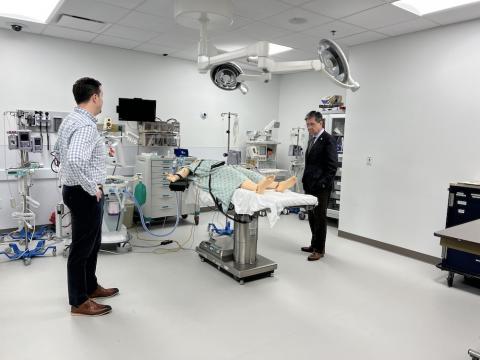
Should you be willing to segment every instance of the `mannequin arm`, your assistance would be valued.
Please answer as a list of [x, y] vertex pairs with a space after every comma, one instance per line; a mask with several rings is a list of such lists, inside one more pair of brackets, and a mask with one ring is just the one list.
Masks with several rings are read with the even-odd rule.
[[175, 174], [167, 174], [166, 178], [171, 182], [175, 182], [182, 178], [186, 178], [190, 173], [190, 169], [186, 167], [183, 168]]

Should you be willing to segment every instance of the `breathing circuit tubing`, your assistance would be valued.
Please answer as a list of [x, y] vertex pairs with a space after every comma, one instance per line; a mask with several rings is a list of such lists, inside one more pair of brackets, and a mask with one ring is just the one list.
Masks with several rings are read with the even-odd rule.
[[180, 217], [180, 212], [179, 195], [177, 191], [176, 193], [176, 221], [174, 226], [172, 230], [165, 234], [156, 234], [149, 230], [145, 223], [143, 212], [140, 205], [134, 195], [128, 191], [124, 191], [134, 202], [135, 206], [136, 206], [139, 213], [142, 226], [146, 232], [153, 236], [160, 237], [165, 237], [171, 235], [176, 229], [178, 225]]

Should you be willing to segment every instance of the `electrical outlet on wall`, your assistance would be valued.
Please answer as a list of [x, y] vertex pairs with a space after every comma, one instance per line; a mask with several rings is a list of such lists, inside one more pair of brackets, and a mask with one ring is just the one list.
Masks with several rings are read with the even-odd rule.
[[368, 166], [372, 166], [373, 162], [373, 156], [367, 156], [366, 165]]

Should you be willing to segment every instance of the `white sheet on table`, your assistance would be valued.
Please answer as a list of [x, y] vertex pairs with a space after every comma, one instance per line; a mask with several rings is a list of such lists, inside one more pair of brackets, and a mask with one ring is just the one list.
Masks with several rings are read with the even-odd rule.
[[[235, 208], [236, 214], [245, 214], [252, 215], [258, 211], [267, 210], [267, 217], [272, 228], [278, 220], [282, 210], [287, 207], [298, 207], [310, 205], [314, 207], [317, 203], [317, 198], [311, 195], [302, 194], [294, 192], [288, 190], [282, 193], [272, 190], [268, 190], [263, 194], [258, 194], [252, 191], [241, 189], [237, 189], [234, 193], [231, 201]], [[215, 207], [215, 205], [209, 193], [200, 189], [192, 184], [191, 185], [185, 195], [186, 204], [195, 204], [198, 195], [198, 205], [203, 206]]]
[[298, 207], [317, 204], [317, 198], [311, 195], [302, 194], [290, 191], [281, 192], [277, 192], [273, 190], [268, 190], [263, 193], [265, 194], [258, 194], [252, 191], [241, 189], [237, 189], [234, 193], [231, 201], [235, 208], [235, 212], [238, 214], [244, 214], [253, 215], [255, 212], [265, 210], [271, 210], [266, 213], [271, 227], [273, 227], [278, 220], [282, 210], [287, 207]]

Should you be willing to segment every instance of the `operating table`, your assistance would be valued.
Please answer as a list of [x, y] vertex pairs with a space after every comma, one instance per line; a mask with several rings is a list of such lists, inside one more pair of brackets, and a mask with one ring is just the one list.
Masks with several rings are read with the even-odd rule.
[[258, 231], [258, 217], [261, 212], [266, 212], [271, 228], [276, 223], [282, 210], [287, 207], [300, 207], [313, 208], [317, 203], [317, 197], [287, 191], [283, 192], [267, 191], [262, 195], [245, 189], [237, 189], [232, 197], [230, 215], [234, 221], [233, 245], [227, 241], [223, 244], [213, 238], [202, 242], [195, 248], [202, 261], [206, 261], [216, 266], [220, 270], [229, 274], [242, 285], [246, 279], [253, 279], [265, 276], [272, 275], [277, 267], [277, 263], [257, 253]]

